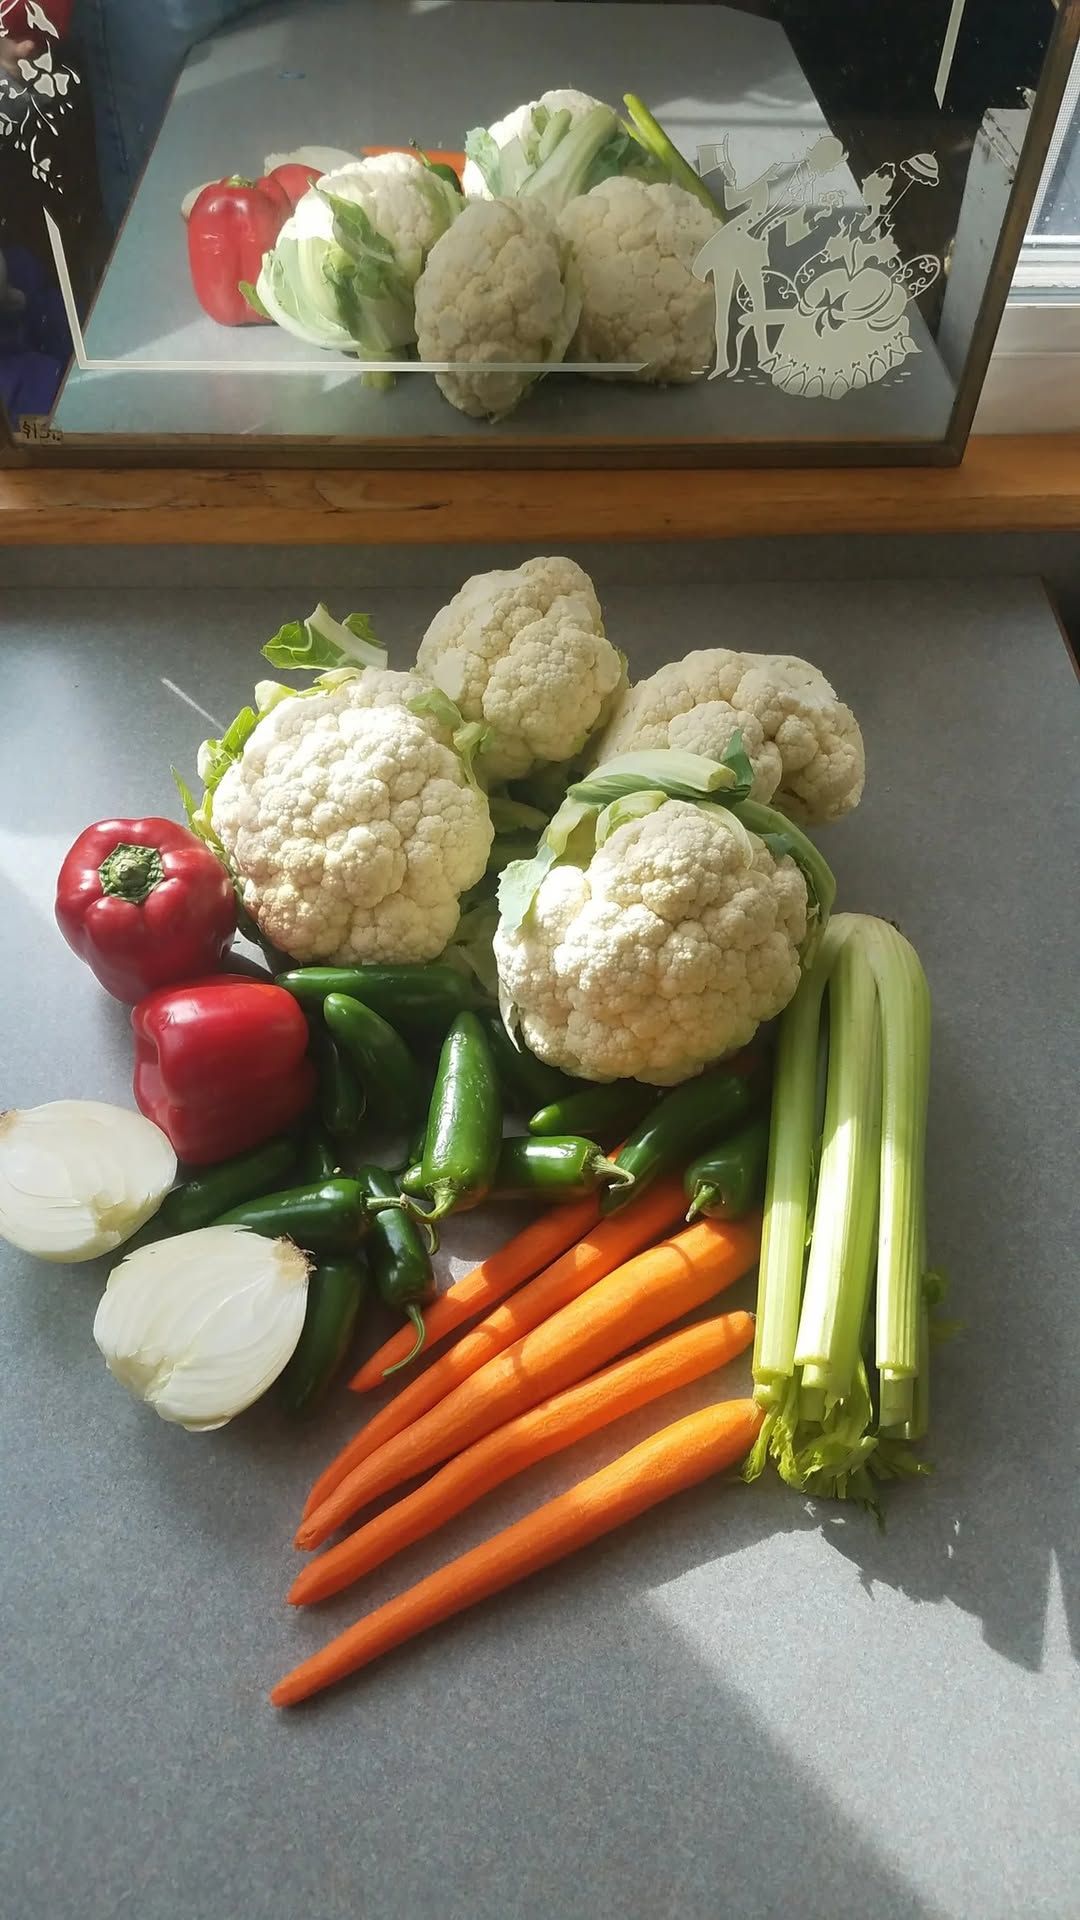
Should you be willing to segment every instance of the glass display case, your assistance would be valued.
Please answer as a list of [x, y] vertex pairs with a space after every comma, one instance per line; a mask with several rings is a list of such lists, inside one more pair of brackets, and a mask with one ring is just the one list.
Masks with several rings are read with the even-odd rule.
[[882, 10], [859, 0], [762, 0], [672, 5], [615, 0], [215, 0], [0, 0], [0, 461], [15, 463], [647, 466], [956, 460], [960, 458], [1080, 30], [1080, 0], [922, 0]]

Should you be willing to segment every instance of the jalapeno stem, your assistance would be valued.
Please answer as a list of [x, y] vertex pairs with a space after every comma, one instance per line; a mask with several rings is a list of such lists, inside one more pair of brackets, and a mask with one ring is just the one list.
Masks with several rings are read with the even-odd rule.
[[691, 1223], [701, 1214], [717, 1202], [719, 1190], [714, 1186], [698, 1186], [684, 1217], [686, 1222]]
[[416, 1329], [417, 1337], [410, 1351], [400, 1360], [384, 1370], [383, 1378], [388, 1378], [402, 1368], [406, 1367], [422, 1350], [426, 1337], [426, 1328], [420, 1308], [416, 1303], [410, 1303], [405, 1307], [406, 1316]]

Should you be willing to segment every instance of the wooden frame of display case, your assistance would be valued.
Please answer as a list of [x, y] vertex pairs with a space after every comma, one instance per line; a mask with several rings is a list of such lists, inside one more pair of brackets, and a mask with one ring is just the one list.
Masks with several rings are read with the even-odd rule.
[[1080, 531], [1080, 435], [973, 438], [962, 466], [952, 468], [588, 471], [548, 471], [269, 469], [11, 470], [0, 473], [0, 545], [410, 545], [528, 541], [535, 545], [597, 540], [719, 539], [803, 535], [1053, 531]]

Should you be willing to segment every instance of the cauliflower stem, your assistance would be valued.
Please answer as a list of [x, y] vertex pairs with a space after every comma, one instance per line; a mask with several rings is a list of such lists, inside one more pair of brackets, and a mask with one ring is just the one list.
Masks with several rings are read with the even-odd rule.
[[726, 212], [711, 193], [699, 174], [676, 147], [655, 117], [637, 95], [627, 94], [623, 99], [630, 120], [625, 130], [663, 169], [667, 179], [693, 195], [722, 223], [726, 218]]

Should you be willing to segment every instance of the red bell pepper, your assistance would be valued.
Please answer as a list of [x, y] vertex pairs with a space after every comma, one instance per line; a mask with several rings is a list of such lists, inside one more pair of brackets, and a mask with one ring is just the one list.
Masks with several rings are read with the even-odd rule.
[[192, 284], [201, 307], [211, 318], [223, 325], [269, 324], [266, 316], [255, 312], [240, 289], [241, 281], [253, 285], [258, 278], [264, 256], [273, 246], [292, 206], [284, 185], [270, 175], [256, 182], [234, 177], [205, 186], [192, 205], [186, 226]]
[[280, 986], [220, 975], [185, 986], [162, 989], [141, 1001], [132, 1011], [136, 1059], [133, 1086], [137, 1107], [164, 1131], [180, 1159], [192, 1166], [209, 1165], [257, 1146], [292, 1125], [309, 1106], [315, 1091], [315, 1070], [307, 1054], [308, 1024], [296, 1000]]
[[322, 175], [319, 169], [299, 162], [284, 162], [265, 176], [266, 181], [275, 183], [284, 193], [292, 210]]
[[217, 859], [189, 830], [165, 818], [104, 821], [85, 829], [66, 855], [58, 876], [55, 917], [67, 943], [92, 969], [100, 983], [116, 998], [132, 1005], [156, 988], [217, 970], [231, 943], [236, 925], [236, 904], [232, 883]]

